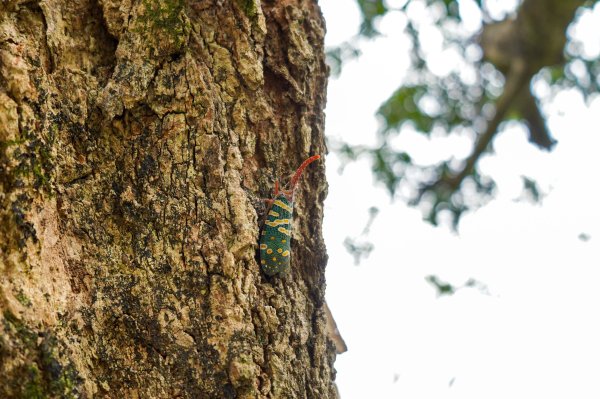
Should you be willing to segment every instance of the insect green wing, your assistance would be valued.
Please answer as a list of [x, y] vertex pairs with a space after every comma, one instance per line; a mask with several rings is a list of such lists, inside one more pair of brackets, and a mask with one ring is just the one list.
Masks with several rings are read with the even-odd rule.
[[280, 191], [278, 181], [275, 185], [275, 198], [269, 201], [271, 204], [261, 232], [259, 243], [261, 268], [266, 275], [271, 276], [285, 271], [290, 267], [291, 251], [291, 235], [293, 211], [293, 202], [294, 192], [305, 168], [311, 163], [319, 159], [321, 155], [313, 155], [305, 160], [297, 169], [290, 182], [289, 189]]
[[274, 199], [261, 232], [260, 241], [260, 257], [261, 267], [264, 273], [270, 276], [284, 272], [289, 268], [291, 253], [291, 229], [293, 213], [293, 203], [282, 193]]

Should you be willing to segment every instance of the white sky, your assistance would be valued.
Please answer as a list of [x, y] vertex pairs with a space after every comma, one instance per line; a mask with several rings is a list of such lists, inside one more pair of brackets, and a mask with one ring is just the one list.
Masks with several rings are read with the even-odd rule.
[[[495, 178], [499, 189], [496, 199], [475, 213], [463, 216], [458, 236], [444, 227], [435, 229], [422, 221], [420, 212], [399, 202], [391, 203], [383, 188], [374, 186], [368, 162], [350, 164], [342, 175], [338, 175], [339, 160], [333, 152], [327, 156], [326, 165], [330, 188], [325, 211], [324, 233], [329, 253], [327, 300], [350, 351], [336, 359], [337, 381], [342, 399], [431, 398], [600, 398], [600, 220], [598, 179], [600, 139], [599, 127], [600, 99], [586, 108], [581, 97], [573, 91], [559, 94], [546, 108], [552, 133], [559, 143], [552, 153], [542, 152], [528, 144], [524, 131], [512, 127], [494, 140], [495, 155], [482, 160], [481, 170]], [[329, 80], [326, 134], [354, 144], [373, 143], [378, 124], [373, 115], [380, 104], [399, 86], [406, 72], [408, 51], [399, 28], [403, 25], [398, 16], [390, 16], [380, 25], [386, 36], [364, 45], [361, 59], [346, 64], [340, 79]], [[327, 42], [330, 46], [350, 38], [359, 28], [359, 14], [353, 1], [324, 0], [320, 3], [327, 22]], [[373, 253], [357, 267], [342, 245], [347, 236], [359, 236], [368, 218], [368, 207], [375, 205], [381, 210], [372, 227], [368, 239], [376, 245]], [[402, 141], [425, 160], [449, 150], [464, 154], [469, 149], [461, 140], [432, 142], [421, 137]], [[458, 286], [471, 277], [488, 285], [490, 296], [472, 288], [461, 289], [455, 295], [437, 298], [435, 289], [423, 278], [431, 273]], [[541, 206], [513, 200], [521, 195], [521, 174], [536, 179], [548, 194]], [[600, 11], [588, 16], [578, 34], [596, 36], [587, 51], [598, 52]], [[591, 236], [587, 242], [578, 238], [580, 232]]]

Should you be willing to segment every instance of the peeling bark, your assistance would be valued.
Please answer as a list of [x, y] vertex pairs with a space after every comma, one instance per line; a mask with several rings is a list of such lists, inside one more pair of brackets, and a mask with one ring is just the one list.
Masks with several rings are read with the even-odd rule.
[[261, 198], [268, 197], [275, 180], [292, 172], [307, 155], [324, 154], [324, 109], [327, 71], [323, 49], [324, 23], [316, 1], [227, 1], [139, 0], [119, 1], [16, 0], [0, 3], [0, 376], [0, 397], [213, 398], [335, 398], [332, 342], [326, 336], [324, 309], [324, 270], [327, 259], [321, 233], [322, 205], [327, 189], [322, 161], [309, 169], [296, 195], [291, 270], [287, 275], [267, 279], [256, 262]]

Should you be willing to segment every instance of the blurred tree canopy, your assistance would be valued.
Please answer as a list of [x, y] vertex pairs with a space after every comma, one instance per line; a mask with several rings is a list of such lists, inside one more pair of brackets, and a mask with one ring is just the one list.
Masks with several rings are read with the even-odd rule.
[[[546, 99], [537, 97], [532, 90], [534, 81], [541, 80], [553, 91], [568, 88], [578, 88], [587, 100], [600, 90], [600, 65], [597, 53], [591, 56], [583, 51], [583, 45], [569, 34], [568, 26], [578, 19], [584, 9], [592, 9], [598, 1], [572, 0], [522, 0], [514, 10], [499, 16], [490, 12], [489, 2], [484, 0], [406, 0], [402, 1], [356, 0], [363, 16], [360, 31], [354, 39], [329, 51], [328, 55], [333, 75], [339, 73], [344, 61], [360, 55], [359, 39], [378, 37], [378, 21], [392, 13], [402, 13], [405, 33], [412, 45], [410, 55], [411, 67], [407, 79], [380, 107], [377, 113], [382, 122], [376, 147], [356, 146], [343, 143], [331, 143], [346, 163], [362, 156], [370, 157], [375, 178], [384, 184], [391, 195], [401, 197], [410, 204], [423, 208], [426, 220], [437, 226], [441, 212], [450, 212], [453, 228], [457, 227], [462, 213], [485, 203], [494, 193], [494, 181], [480, 172], [478, 164], [483, 155], [492, 151], [491, 143], [507, 121], [521, 123], [529, 133], [529, 142], [543, 150], [551, 150], [556, 143], [548, 129], [539, 105]], [[408, 152], [398, 148], [393, 139], [407, 129], [429, 136], [466, 135], [473, 138], [473, 148], [465, 159], [441, 159], [433, 164], [417, 164]], [[434, 58], [427, 49], [423, 32], [435, 30], [442, 39], [442, 51], [450, 57], [443, 73], [437, 64], [441, 57]], [[479, 13], [482, 28], [472, 33], [463, 27], [464, 11]], [[524, 177], [524, 189], [533, 193], [539, 192], [534, 180]]]

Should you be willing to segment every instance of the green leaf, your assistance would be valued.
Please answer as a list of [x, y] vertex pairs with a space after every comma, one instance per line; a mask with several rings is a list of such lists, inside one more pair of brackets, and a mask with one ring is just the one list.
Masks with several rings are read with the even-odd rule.
[[419, 100], [427, 93], [427, 86], [422, 85], [416, 86], [408, 86], [402, 87], [392, 94], [392, 96], [386, 100], [378, 110], [377, 114], [383, 117], [385, 125], [384, 132], [388, 132], [392, 130], [399, 130], [405, 122], [411, 121], [417, 130], [426, 133], [430, 132], [434, 123], [434, 119], [422, 111], [418, 105]]
[[357, 0], [358, 5], [363, 16], [363, 21], [361, 25], [361, 35], [368, 37], [372, 37], [378, 35], [379, 33], [374, 26], [375, 21], [380, 17], [386, 14], [388, 10], [383, 0]]

